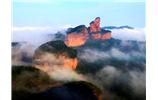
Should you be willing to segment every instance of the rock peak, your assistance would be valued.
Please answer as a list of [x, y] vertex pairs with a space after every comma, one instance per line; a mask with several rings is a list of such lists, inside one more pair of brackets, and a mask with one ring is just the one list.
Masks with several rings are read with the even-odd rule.
[[67, 31], [67, 35], [64, 41], [67, 46], [72, 47], [76, 47], [84, 45], [86, 43], [87, 39], [98, 40], [104, 40], [111, 39], [111, 31], [109, 30], [105, 30], [100, 27], [101, 18], [100, 17], [96, 17], [93, 21], [89, 23], [89, 27], [88, 28], [84, 25], [80, 25], [74, 28], [69, 28]]

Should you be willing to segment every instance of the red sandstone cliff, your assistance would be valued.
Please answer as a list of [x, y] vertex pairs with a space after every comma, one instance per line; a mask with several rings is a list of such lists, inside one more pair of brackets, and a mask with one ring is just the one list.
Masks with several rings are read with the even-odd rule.
[[95, 18], [95, 20], [91, 22], [89, 27], [87, 28], [86, 29], [85, 25], [81, 25], [74, 28], [69, 29], [67, 33], [67, 35], [64, 42], [65, 42], [66, 45], [70, 47], [76, 47], [84, 45], [86, 43], [87, 39], [100, 40], [104, 40], [111, 39], [112, 35], [111, 37], [111, 31], [101, 29], [100, 24], [101, 20], [100, 17], [96, 17], [98, 18]]

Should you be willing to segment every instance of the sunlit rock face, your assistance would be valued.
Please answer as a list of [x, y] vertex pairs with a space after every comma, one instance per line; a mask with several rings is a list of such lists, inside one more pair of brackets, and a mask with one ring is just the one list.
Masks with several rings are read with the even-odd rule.
[[94, 33], [96, 34], [92, 34], [91, 36], [93, 40], [100, 40], [102, 36], [100, 33]]
[[36, 50], [33, 57], [33, 66], [34, 66], [39, 69], [45, 72], [49, 73], [50, 70], [51, 72], [54, 68], [58, 67], [59, 68], [68, 68], [74, 70], [76, 69], [77, 63], [78, 62], [76, 56], [77, 58], [77, 52], [76, 50], [66, 46], [63, 41], [57, 40], [59, 41], [51, 41], [46, 43], [42, 45], [38, 48]]
[[96, 17], [98, 18], [94, 18], [96, 19], [90, 23], [90, 32], [99, 32], [101, 30], [100, 25], [100, 17]]
[[95, 20], [91, 22], [89, 27], [88, 28], [84, 25], [80, 25], [74, 28], [69, 28], [67, 32], [67, 35], [64, 41], [67, 46], [72, 47], [78, 47], [84, 45], [88, 39], [97, 40], [104, 40], [111, 39], [112, 35], [111, 37], [111, 31], [107, 30], [101, 29], [100, 24], [101, 20], [100, 17], [96, 17], [98, 18], [95, 18]]
[[111, 31], [107, 30], [101, 29], [100, 25], [100, 21], [101, 21], [100, 17], [96, 17], [98, 18], [95, 18], [95, 20], [91, 22], [89, 28], [88, 27], [89, 31], [89, 32], [91, 35], [91, 39], [96, 40], [104, 40], [111, 39]]
[[82, 25], [78, 26], [74, 28], [68, 29], [66, 38], [65, 39], [65, 44], [70, 47], [77, 47], [85, 44], [85, 43], [88, 38], [88, 31], [86, 27], [84, 26], [86, 25]]

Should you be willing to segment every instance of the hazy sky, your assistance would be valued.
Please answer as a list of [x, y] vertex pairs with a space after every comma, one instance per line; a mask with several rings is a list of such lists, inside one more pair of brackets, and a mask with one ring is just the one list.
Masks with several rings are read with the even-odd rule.
[[12, 11], [13, 19], [13, 27], [23, 27], [27, 26], [31, 27], [36, 26], [59, 26], [70, 25], [75, 26], [81, 24], [83, 24], [88, 25], [90, 21], [91, 21], [97, 16], [101, 17], [102, 23], [101, 21], [101, 26], [107, 26], [112, 25], [116, 26], [127, 25], [141, 28], [145, 27], [145, 0], [13, 0], [13, 13]]

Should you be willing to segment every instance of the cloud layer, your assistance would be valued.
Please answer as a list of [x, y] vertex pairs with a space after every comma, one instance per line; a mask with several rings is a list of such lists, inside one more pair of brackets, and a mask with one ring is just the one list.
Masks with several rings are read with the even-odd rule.
[[[12, 32], [12, 41], [17, 41], [15, 42], [23, 41], [27, 41], [32, 43], [33, 44], [39, 44], [49, 41], [53, 39], [53, 36], [53, 35], [52, 36], [52, 37], [48, 36], [49, 34], [54, 34], [55, 33], [59, 31], [63, 33], [64, 34], [65, 34], [65, 30], [70, 27], [73, 27], [70, 25], [64, 25], [66, 26], [55, 27], [55, 26], [33, 27], [28, 26], [22, 27], [13, 27]], [[112, 37], [117, 39], [126, 40], [133, 40], [142, 41], [146, 41], [145, 34], [145, 30], [143, 29], [137, 29], [139, 28], [132, 29], [128, 29], [124, 28], [126, 29], [115, 29], [111, 30], [112, 32]]]
[[126, 29], [113, 29], [112, 32], [112, 37], [115, 38], [123, 40], [132, 40], [145, 41], [146, 40], [145, 35], [145, 29], [136, 28], [134, 29], [130, 29], [124, 28]]

